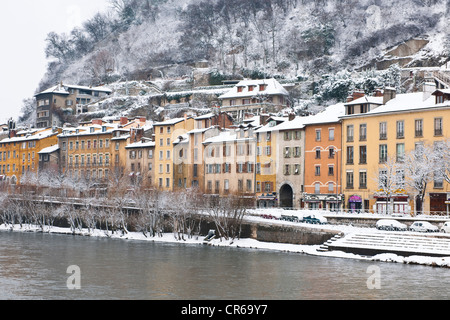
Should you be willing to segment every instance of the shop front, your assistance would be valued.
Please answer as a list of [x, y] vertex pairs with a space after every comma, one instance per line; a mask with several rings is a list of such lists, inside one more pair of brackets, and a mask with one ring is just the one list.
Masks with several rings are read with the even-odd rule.
[[278, 199], [277, 194], [275, 191], [274, 193], [270, 193], [264, 194], [264, 193], [257, 197], [257, 207], [260, 208], [273, 208], [278, 206]]

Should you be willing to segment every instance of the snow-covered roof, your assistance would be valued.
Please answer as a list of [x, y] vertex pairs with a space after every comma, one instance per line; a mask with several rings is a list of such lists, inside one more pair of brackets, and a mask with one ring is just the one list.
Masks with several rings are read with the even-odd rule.
[[37, 153], [40, 154], [47, 154], [52, 153], [59, 150], [59, 145], [54, 145], [43, 149], [39, 152]]
[[[247, 97], [251, 97], [263, 94], [266, 95], [285, 95], [285, 96], [289, 95], [288, 91], [277, 81], [274, 79], [269, 79], [265, 80], [246, 80], [239, 82], [236, 86], [226, 93], [220, 96], [219, 99], [240, 98]], [[268, 86], [264, 91], [260, 91], [260, 85], [264, 85], [264, 84]], [[238, 87], [245, 87], [242, 92], [238, 92]], [[248, 90], [249, 86], [254, 86], [253, 91]]]
[[108, 93], [112, 93], [112, 90], [108, 88], [104, 87], [91, 87], [75, 85], [58, 84], [58, 85], [49, 88], [37, 94], [38, 95], [50, 93], [57, 94], [68, 95], [70, 94], [68, 90], [69, 89], [76, 89], [92, 91], [99, 91]]
[[195, 120], [200, 120], [209, 119], [215, 116], [214, 115], [213, 113], [209, 113], [201, 116], [196, 117]]
[[323, 111], [315, 115], [307, 117], [304, 118], [304, 123], [305, 125], [309, 125], [325, 123], [331, 123], [338, 122], [340, 117], [345, 115], [345, 106], [342, 102], [338, 104], [332, 105], [328, 107]]
[[51, 136], [57, 134], [51, 128], [40, 131], [34, 130], [26, 131], [22, 131], [18, 133], [18, 136], [1, 140], [0, 143], [22, 142], [28, 141], [39, 140], [50, 137]]
[[127, 149], [136, 148], [144, 148], [155, 147], [156, 143], [152, 141], [142, 141], [141, 139], [141, 141], [127, 145], [125, 148]]
[[243, 138], [239, 138], [239, 135], [237, 131], [233, 130], [224, 130], [226, 131], [222, 131], [219, 135], [206, 139], [202, 144], [222, 143], [253, 140], [252, 139], [254, 138], [249, 138], [247, 137]]
[[353, 105], [365, 104], [368, 103], [373, 104], [377, 104], [382, 105], [383, 103], [383, 97], [364, 96], [362, 97], [347, 103], [345, 103], [346, 106]]
[[187, 134], [183, 134], [173, 141], [173, 143], [174, 145], [184, 143], [188, 143], [189, 141], [189, 135]]
[[176, 124], [185, 120], [185, 118], [175, 118], [161, 122], [157, 122], [152, 125], [154, 126], [161, 126], [172, 125]]
[[345, 118], [363, 116], [379, 115], [380, 114], [396, 112], [405, 112], [416, 111], [439, 108], [446, 107], [450, 107], [450, 103], [449, 101], [439, 104], [435, 104], [435, 97], [430, 95], [429, 99], [423, 100], [424, 96], [424, 92], [416, 92], [414, 93], [397, 94], [395, 99], [389, 100], [386, 104], [382, 105], [377, 108], [370, 111], [366, 113], [343, 116], [340, 118]]

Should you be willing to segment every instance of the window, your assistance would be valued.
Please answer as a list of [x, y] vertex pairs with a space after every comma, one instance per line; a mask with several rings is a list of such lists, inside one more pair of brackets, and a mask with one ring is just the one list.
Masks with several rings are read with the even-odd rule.
[[290, 141], [292, 138], [292, 133], [291, 131], [288, 131], [284, 132], [284, 140], [286, 141]]
[[443, 181], [444, 183], [444, 180], [442, 174], [434, 173], [434, 188], [437, 189], [442, 189], [444, 186]]
[[353, 164], [353, 146], [348, 146], [347, 149], [347, 164]]
[[367, 172], [365, 171], [360, 171], [359, 174], [359, 188], [362, 189], [366, 189], [367, 187]]
[[422, 137], [423, 135], [423, 121], [422, 119], [418, 119], [416, 120], [415, 121], [415, 137]]
[[365, 146], [360, 146], [359, 149], [359, 164], [366, 164], [367, 162], [367, 147]]
[[398, 121], [397, 121], [396, 125], [397, 139], [403, 139], [404, 137], [404, 121], [402, 120]]
[[404, 161], [405, 153], [405, 147], [404, 143], [400, 143], [396, 145], [396, 160], [397, 162], [401, 162]]
[[348, 125], [347, 128], [347, 142], [353, 142], [354, 138], [354, 129], [353, 125]]
[[224, 180], [224, 190], [227, 192], [229, 189], [229, 180]]
[[300, 147], [294, 147], [294, 157], [298, 158], [299, 156], [300, 158], [301, 152], [301, 151]]
[[379, 162], [381, 163], [385, 163], [387, 160], [387, 145], [385, 144], [383, 144], [379, 146]]
[[334, 141], [335, 137], [335, 129], [333, 128], [329, 128], [329, 141]]
[[335, 153], [335, 149], [332, 147], [330, 147], [329, 150], [329, 154], [328, 158], [330, 159], [334, 159]]
[[328, 192], [330, 193], [334, 193], [335, 191], [334, 192], [335, 186], [334, 188], [335, 184], [333, 182], [329, 182], [328, 185]]
[[271, 139], [271, 132], [267, 132], [266, 135], [266, 141], [270, 141]]
[[334, 165], [329, 165], [328, 168], [328, 176], [334, 176]]
[[252, 190], [252, 180], [248, 179], [247, 179], [246, 183], [247, 189], [247, 191], [251, 192]]
[[301, 139], [301, 131], [295, 131], [294, 135], [294, 139], [297, 140]]
[[314, 189], [314, 193], [316, 194], [320, 194], [320, 184], [318, 181], [316, 184], [315, 182]]
[[295, 164], [294, 175], [299, 175], [300, 173], [300, 164]]
[[347, 189], [353, 189], [353, 171], [347, 171], [346, 174], [346, 185]]
[[316, 159], [320, 159], [321, 157], [321, 150], [320, 148], [316, 148], [315, 153], [315, 157]]
[[387, 139], [387, 123], [385, 122], [380, 122], [379, 127], [379, 138], [380, 140], [384, 140]]
[[441, 118], [435, 118], [434, 121], [434, 135], [437, 136], [442, 136], [443, 134], [443, 119]]
[[288, 164], [287, 163], [284, 167], [284, 174], [286, 175], [290, 175], [290, 165]]
[[316, 165], [315, 168], [315, 176], [320, 176], [321, 172], [321, 168], [320, 165]]
[[315, 130], [316, 136], [315, 140], [317, 141], [321, 141], [321, 129], [317, 129]]
[[367, 137], [367, 125], [365, 124], [360, 124], [359, 136], [359, 140], [362, 141], [366, 141]]
[[265, 149], [265, 154], [266, 156], [270, 156], [271, 154], [271, 147], [270, 146], [266, 146]]

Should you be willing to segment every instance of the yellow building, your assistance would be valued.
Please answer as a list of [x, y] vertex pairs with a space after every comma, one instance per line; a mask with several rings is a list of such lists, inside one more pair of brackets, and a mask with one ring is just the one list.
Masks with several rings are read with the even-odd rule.
[[[432, 145], [437, 142], [450, 138], [450, 102], [438, 103], [435, 97], [422, 93], [396, 94], [393, 90], [387, 89], [382, 97], [365, 97], [346, 103], [346, 115], [341, 117], [342, 121], [342, 179], [347, 209], [351, 211], [374, 211], [380, 213], [390, 212], [400, 214], [406, 214], [418, 211], [420, 207], [415, 200], [416, 191], [409, 187], [406, 181], [410, 178], [402, 165], [407, 154], [415, 150], [419, 145]], [[439, 179], [428, 184], [422, 209], [426, 213], [445, 212], [445, 201], [450, 193], [450, 187], [448, 183]], [[396, 182], [389, 188], [383, 181], [387, 180], [391, 170]]]
[[17, 132], [11, 129], [9, 137], [0, 141], [0, 174], [1, 180], [5, 180], [12, 184], [20, 183], [21, 177], [28, 172], [29, 173], [37, 173], [39, 169], [39, 151], [58, 144], [57, 134], [61, 131], [50, 129], [27, 130]]
[[284, 122], [287, 118], [271, 117], [263, 121], [266, 123], [261, 123], [262, 127], [256, 130], [256, 162], [255, 191], [257, 199], [257, 206], [265, 208], [268, 207], [278, 207], [278, 203], [279, 199], [277, 189], [277, 166], [282, 158], [279, 154], [278, 146], [277, 144], [279, 132], [277, 129], [277, 125]]
[[74, 178], [86, 178], [92, 181], [100, 181], [107, 178], [112, 174], [116, 177], [120, 177], [124, 175], [127, 162], [126, 159], [127, 154], [125, 147], [129, 144], [135, 129], [145, 129], [146, 123], [145, 119], [141, 118], [131, 121], [127, 118], [122, 117], [118, 123], [110, 123], [100, 120], [94, 120], [90, 123], [85, 124], [75, 128], [63, 128], [62, 132], [58, 137], [58, 141], [60, 148], [61, 168], [62, 172], [67, 173]]
[[176, 118], [162, 122], [154, 123], [155, 147], [155, 161], [154, 186], [166, 191], [173, 191], [174, 187], [174, 148], [173, 143], [180, 137], [187, 134], [186, 133], [194, 128], [194, 118]]

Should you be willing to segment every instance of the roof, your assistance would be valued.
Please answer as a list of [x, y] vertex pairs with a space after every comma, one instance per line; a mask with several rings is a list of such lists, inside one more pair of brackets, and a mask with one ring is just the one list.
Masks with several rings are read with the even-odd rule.
[[71, 85], [59, 84], [57, 85], [49, 88], [35, 95], [35, 96], [43, 94], [49, 94], [47, 93], [55, 94], [68, 95], [70, 94], [68, 90], [67, 89], [69, 88], [85, 90], [99, 91], [103, 92], [112, 93], [112, 90], [108, 88], [104, 87], [89, 87], [85, 86]]
[[366, 103], [383, 105], [383, 97], [364, 96], [353, 101], [344, 104], [347, 106], [352, 105], [364, 104]]
[[306, 117], [304, 123], [305, 125], [309, 125], [326, 123], [330, 123], [339, 122], [340, 117], [345, 115], [345, 106], [342, 102], [338, 104], [332, 105], [326, 108], [324, 111], [312, 116]]
[[125, 148], [127, 149], [138, 148], [146, 148], [155, 147], [156, 145], [157, 144], [153, 141], [142, 141], [141, 139], [141, 141], [127, 145]]
[[385, 104], [378, 107], [366, 113], [361, 114], [357, 114], [342, 116], [339, 118], [346, 118], [362, 116], [366, 116], [377, 115], [386, 113], [401, 112], [407, 112], [441, 108], [446, 107], [450, 107], [450, 100], [440, 104], [435, 104], [435, 97], [431, 96], [424, 101], [424, 92], [416, 92], [414, 93], [397, 94], [395, 98], [389, 101]]
[[[289, 95], [288, 91], [277, 81], [274, 79], [269, 79], [265, 80], [246, 80], [239, 82], [236, 86], [226, 93], [220, 96], [219, 99], [236, 98], [251, 97], [256, 96], [261, 94], [268, 95], [285, 95], [285, 96]], [[262, 91], [259, 90], [259, 85], [263, 85], [261, 84], [266, 84], [267, 86], [266, 90]], [[246, 87], [246, 89], [239, 93], [237, 87]], [[248, 86], [256, 86], [253, 91], [248, 91]]]
[[185, 118], [176, 118], [168, 120], [161, 122], [157, 122], [152, 125], [154, 126], [159, 126], [174, 125], [185, 120]]
[[18, 136], [11, 138], [7, 138], [0, 141], [0, 143], [22, 142], [28, 141], [39, 140], [50, 137], [57, 134], [57, 132], [55, 132], [50, 128], [41, 131], [33, 130], [27, 131], [23, 131], [19, 132], [20, 136]]
[[39, 152], [37, 153], [40, 154], [47, 154], [52, 153], [59, 150], [59, 145], [54, 145], [43, 149]]

